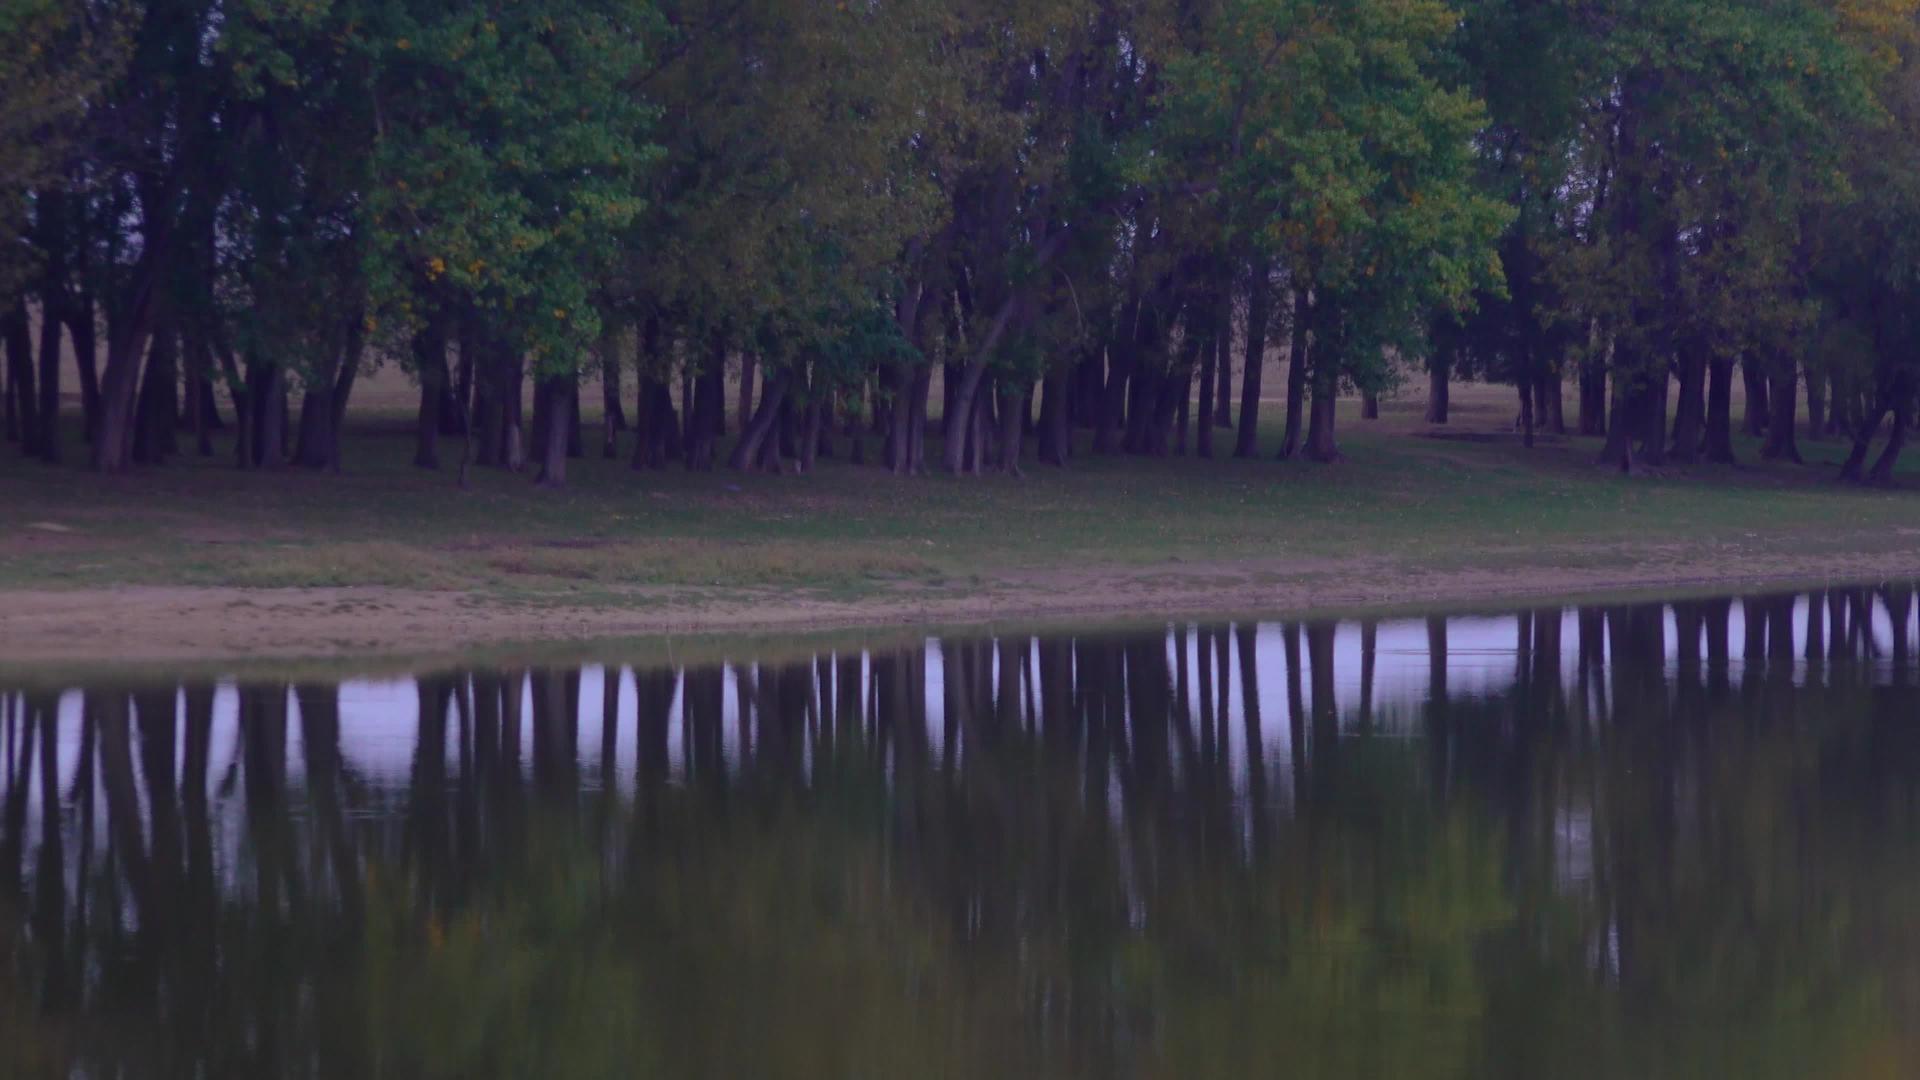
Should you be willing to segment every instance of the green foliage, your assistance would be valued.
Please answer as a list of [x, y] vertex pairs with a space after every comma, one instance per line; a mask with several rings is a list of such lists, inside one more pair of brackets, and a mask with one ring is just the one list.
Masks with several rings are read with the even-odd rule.
[[371, 225], [367, 274], [376, 309], [413, 317], [429, 306], [475, 311], [495, 335], [525, 354], [540, 373], [571, 373], [599, 335], [600, 319], [592, 303], [596, 283], [618, 262], [626, 232], [645, 207], [640, 178], [657, 153], [647, 134], [656, 111], [632, 90], [646, 69], [646, 40], [657, 20], [642, 0], [599, 0], [448, 8], [438, 3], [368, 3], [338, 10], [341, 34], [364, 70], [373, 126], [365, 216]]

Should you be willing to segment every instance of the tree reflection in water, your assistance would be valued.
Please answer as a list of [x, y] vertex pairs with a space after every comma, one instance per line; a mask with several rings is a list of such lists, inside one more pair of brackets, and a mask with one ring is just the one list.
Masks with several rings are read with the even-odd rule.
[[1176, 625], [1162, 632], [951, 640], [680, 667], [436, 670], [403, 682], [96, 683], [0, 694], [0, 1076], [1393, 1076], [1397, 1077], [1892, 1076], [1920, 1073], [1920, 689], [1913, 590], [1894, 588], [1388, 622]]

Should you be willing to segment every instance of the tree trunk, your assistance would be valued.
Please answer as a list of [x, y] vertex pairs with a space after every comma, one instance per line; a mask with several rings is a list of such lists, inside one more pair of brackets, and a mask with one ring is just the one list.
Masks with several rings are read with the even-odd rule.
[[59, 424], [62, 320], [56, 315], [50, 302], [44, 302], [42, 310], [41, 335], [39, 346], [39, 400], [36, 412], [36, 441], [32, 451], [42, 460], [51, 464], [61, 461], [62, 451]]
[[894, 366], [890, 374], [892, 392], [887, 411], [890, 419], [884, 446], [884, 453], [889, 471], [896, 475], [908, 475], [911, 470], [910, 438], [911, 434], [912, 395], [918, 368], [902, 363]]
[[1527, 373], [1523, 371], [1520, 376], [1517, 387], [1520, 405], [1520, 423], [1523, 435], [1523, 447], [1530, 449], [1534, 447], [1535, 405], [1533, 389]]
[[956, 385], [950, 377], [948, 392], [950, 403], [943, 419], [945, 434], [945, 444], [943, 448], [943, 464], [947, 472], [958, 476], [968, 471], [966, 453], [969, 436], [974, 428], [973, 415], [985, 369], [985, 359], [977, 359], [965, 365]]
[[503, 384], [502, 423], [500, 442], [501, 466], [516, 473], [523, 470], [527, 462], [526, 454], [525, 427], [524, 361], [519, 355], [506, 355], [501, 375]]
[[284, 447], [287, 412], [284, 367], [255, 358], [249, 361], [249, 384], [254, 389], [249, 410], [254, 422], [251, 444], [252, 465], [267, 469], [278, 469], [284, 462]]
[[581, 420], [579, 377], [576, 373], [568, 378], [567, 407], [564, 414], [565, 422], [566, 453], [569, 458], [582, 458], [584, 454], [584, 438]]
[[723, 341], [715, 340], [707, 366], [691, 383], [691, 401], [682, 401], [686, 414], [683, 439], [686, 466], [689, 471], [709, 471], [714, 467], [719, 431], [719, 420], [716, 414], [724, 410], [723, 404], [726, 349]]
[[443, 349], [443, 365], [446, 369], [447, 373], [438, 390], [440, 400], [437, 412], [440, 435], [448, 437], [464, 436], [466, 432], [462, 426], [464, 419], [464, 411], [457, 400], [458, 394], [452, 366], [445, 364]]
[[1378, 420], [1380, 415], [1380, 407], [1378, 395], [1373, 392], [1362, 392], [1362, 411], [1361, 415], [1363, 419]]
[[444, 322], [436, 315], [414, 335], [411, 343], [419, 384], [419, 402], [416, 426], [416, 451], [412, 462], [418, 468], [436, 470], [440, 467], [437, 442], [442, 426], [442, 409], [447, 396], [448, 372], [446, 357], [446, 336]]
[[[328, 468], [337, 474], [342, 468], [342, 447], [346, 414], [364, 351], [364, 316], [354, 319], [349, 328], [346, 345], [330, 393], [329, 406], [331, 411]], [[467, 436], [469, 459], [473, 432], [473, 416], [463, 415], [463, 429]], [[467, 411], [466, 400], [463, 396], [460, 406], [464, 415]]]
[[1243, 362], [1243, 376], [1239, 422], [1234, 453], [1235, 458], [1250, 459], [1258, 456], [1258, 415], [1269, 318], [1270, 290], [1268, 283], [1268, 264], [1263, 260], [1256, 260], [1250, 273], [1248, 307]]
[[177, 453], [178, 375], [178, 336], [171, 325], [153, 335], [148, 360], [136, 404], [133, 458], [138, 463], [159, 463]]
[[215, 400], [212, 392], [211, 351], [203, 330], [197, 326], [183, 335], [183, 348], [186, 354], [187, 388], [186, 392], [187, 428], [193, 433], [198, 456], [211, 457], [214, 453], [211, 436], [213, 424], [217, 417]]
[[763, 446], [776, 439], [775, 428], [783, 406], [786, 402], [792, 379], [791, 368], [782, 367], [767, 373], [757, 408], [744, 423], [738, 440], [727, 462], [730, 469], [741, 470], [760, 460]]
[[908, 472], [916, 474], [925, 472], [925, 432], [927, 427], [932, 371], [931, 365], [922, 364], [915, 367], [911, 392], [908, 440], [909, 463]]
[[1827, 414], [1826, 379], [1809, 370], [1806, 374], [1807, 409], [1808, 417], [1806, 436], [1809, 441], [1816, 442], [1824, 441], [1827, 431]]
[[1605, 363], [1596, 357], [1582, 361], [1579, 373], [1579, 433], [1584, 436], [1598, 437], [1608, 434], [1608, 383]]
[[998, 464], [1000, 471], [1012, 476], [1024, 476], [1020, 463], [1024, 448], [1023, 444], [1030, 402], [1030, 386], [1015, 387], [1009, 382], [1003, 385], [1000, 397]]
[[1731, 396], [1735, 362], [1731, 357], [1716, 356], [1709, 363], [1707, 397], [1702, 455], [1706, 461], [1718, 464], [1735, 464], [1736, 460], [1731, 442]]
[[1282, 442], [1278, 457], [1283, 460], [1291, 458], [1300, 444], [1301, 424], [1306, 389], [1307, 365], [1309, 361], [1308, 326], [1311, 310], [1308, 291], [1297, 288], [1294, 295], [1294, 310], [1290, 337], [1285, 426]]
[[1697, 460], [1702, 443], [1702, 429], [1704, 424], [1707, 359], [1703, 348], [1691, 343], [1683, 348], [1678, 358], [1678, 399], [1669, 451], [1669, 458], [1677, 464], [1692, 464]]
[[554, 375], [538, 382], [538, 392], [544, 400], [545, 429], [539, 442], [541, 458], [535, 481], [536, 485], [545, 488], [559, 488], [565, 485], [572, 416], [577, 400], [577, 380], [571, 375]]
[[803, 475], [811, 474], [814, 470], [823, 439], [830, 425], [822, 423], [823, 403], [818, 395], [818, 387], [812, 388], [803, 407], [799, 408], [797, 442], [797, 471]]
[[1840, 471], [1840, 479], [1847, 481], [1859, 481], [1863, 479], [1863, 472], [1872, 441], [1885, 418], [1893, 411], [1895, 395], [1906, 393], [1902, 382], [1896, 381], [1876, 394], [1865, 416], [1861, 418], [1855, 429], [1852, 448]]
[[3, 328], [8, 384], [8, 410], [9, 438], [16, 439], [26, 454], [33, 455], [37, 442], [37, 425], [35, 421], [38, 399], [34, 390], [31, 325], [24, 300], [19, 300], [5, 315]]
[[90, 444], [95, 434], [100, 412], [100, 387], [96, 353], [97, 337], [94, 321], [94, 305], [90, 294], [82, 293], [67, 313], [68, 331], [73, 341], [78, 377], [81, 390], [83, 415], [86, 434]]
[[1631, 445], [1638, 434], [1635, 427], [1641, 427], [1646, 395], [1644, 391], [1632, 385], [1633, 380], [1616, 373], [1611, 381], [1612, 397], [1606, 439], [1598, 459], [1600, 464], [1617, 466], [1622, 472], [1631, 473], [1635, 470]]
[[603, 438], [602, 457], [608, 461], [618, 457], [618, 435], [628, 427], [620, 394], [620, 367], [617, 336], [610, 335], [603, 341], [600, 366], [603, 412]]
[[1758, 357], [1749, 352], [1740, 361], [1746, 396], [1744, 424], [1748, 436], [1758, 437], [1764, 434], [1771, 411], [1769, 403], [1768, 381]]
[[1668, 405], [1670, 388], [1670, 374], [1667, 363], [1663, 361], [1655, 365], [1646, 392], [1642, 422], [1640, 451], [1643, 463], [1650, 466], [1660, 466], [1666, 462]]
[[[1224, 352], [1215, 339], [1203, 342], [1200, 360], [1199, 387], [1199, 405], [1200, 421], [1197, 433], [1196, 453], [1198, 457], [1210, 460], [1213, 456], [1213, 418], [1208, 414], [1215, 399], [1216, 368]], [[1184, 451], [1184, 426], [1183, 422], [1182, 447]], [[1223, 384], [1226, 377], [1220, 376]]]
[[1767, 400], [1770, 407], [1767, 422], [1767, 436], [1761, 452], [1765, 460], [1784, 460], [1800, 465], [1803, 459], [1798, 451], [1796, 437], [1797, 389], [1798, 383], [1797, 366], [1790, 356], [1775, 357], [1771, 365], [1770, 382], [1767, 392]]
[[1564, 376], [1557, 366], [1542, 373], [1536, 385], [1536, 412], [1539, 425], [1550, 434], [1561, 436], [1567, 435], [1564, 413]]
[[1449, 422], [1449, 410], [1450, 378], [1452, 363], [1451, 351], [1443, 348], [1435, 350], [1428, 362], [1429, 394], [1424, 420], [1428, 424], [1443, 425]]
[[737, 411], [738, 423], [744, 428], [754, 411], [756, 362], [755, 357], [749, 353], [743, 353], [740, 363], [740, 377], [737, 395]]
[[[1308, 460], [1323, 463], [1334, 463], [1344, 460], [1335, 439], [1335, 426], [1338, 389], [1338, 372], [1330, 362], [1315, 365], [1310, 421], [1303, 453]], [[1317, 370], [1323, 366], [1328, 370]]]
[[1216, 359], [1216, 399], [1213, 411], [1213, 426], [1231, 428], [1233, 423], [1230, 395], [1232, 367], [1231, 301], [1223, 300], [1221, 315], [1217, 322], [1217, 331], [1215, 343]]
[[1046, 375], [1043, 386], [1038, 435], [1038, 457], [1042, 463], [1062, 467], [1066, 466], [1071, 455], [1071, 404], [1068, 399], [1071, 383], [1076, 367], [1056, 365]]
[[[1193, 394], [1193, 376], [1192, 369], [1183, 365], [1176, 377], [1170, 379], [1167, 390], [1175, 414], [1171, 423], [1174, 434], [1172, 442], [1173, 452], [1180, 456], [1185, 456], [1188, 448], [1191, 406]], [[1207, 426], [1206, 404], [1203, 400], [1199, 408], [1201, 427]], [[1157, 451], [1164, 454], [1167, 445], [1163, 439]], [[1177, 395], [1173, 392], [1177, 386]]]
[[[849, 463], [858, 466], [867, 463], [864, 439], [866, 426], [863, 403], [869, 396], [868, 385], [863, 385], [856, 388], [850, 398], [844, 402], [844, 416], [843, 433], [849, 441]], [[832, 419], [830, 411], [823, 426], [823, 441], [829, 436]], [[878, 413], [877, 407], [872, 411]]]
[[302, 396], [295, 463], [304, 467], [320, 469], [329, 467], [334, 457], [332, 447], [332, 423], [333, 411], [329, 384], [307, 386]]
[[[1877, 485], [1892, 485], [1893, 472], [1903, 448], [1911, 422], [1912, 402], [1910, 394], [1901, 396], [1893, 408], [1893, 419], [1887, 443], [1868, 475], [1868, 482]], [[1899, 620], [1904, 629], [1905, 613], [1903, 609]]]

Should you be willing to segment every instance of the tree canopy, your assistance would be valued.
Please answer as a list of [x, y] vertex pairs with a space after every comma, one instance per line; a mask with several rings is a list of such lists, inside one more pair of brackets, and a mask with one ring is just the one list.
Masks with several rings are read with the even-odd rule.
[[1255, 454], [1261, 371], [1271, 349], [1288, 361], [1283, 453], [1337, 461], [1334, 400], [1357, 391], [1371, 401], [1423, 365], [1439, 387], [1429, 418], [1445, 421], [1445, 379], [1464, 375], [1513, 384], [1523, 431], [1564, 430], [1563, 385], [1577, 386], [1580, 432], [1606, 436], [1600, 459], [1630, 471], [1661, 460], [1731, 462], [1735, 379], [1766, 456], [1798, 461], [1796, 434], [1851, 437], [1850, 478], [1889, 479], [1920, 393], [1913, 367], [1915, 14], [1911, 0], [1635, 0], [1598, 6], [1509, 0], [977, 0], [819, 4], [780, 0], [604, 0], [458, 4], [361, 0], [9, 0], [0, 10], [0, 289], [5, 295], [9, 432], [37, 457], [59, 458], [62, 338], [76, 351], [91, 461], [107, 472], [166, 460], [186, 429], [208, 453], [223, 386], [239, 423], [238, 464], [337, 466], [341, 421], [358, 372], [393, 362], [420, 384], [417, 463], [438, 468], [440, 436], [464, 436], [462, 467], [536, 463], [550, 484], [579, 449], [579, 383], [596, 376], [606, 394], [607, 452], [631, 429], [635, 467], [715, 465], [737, 385], [735, 468], [806, 468], [834, 438], [876, 432], [894, 472], [922, 470], [931, 430], [949, 471], [1020, 470], [1028, 433], [1053, 465], [1076, 453], [1211, 452], [1241, 372], [1238, 456]]

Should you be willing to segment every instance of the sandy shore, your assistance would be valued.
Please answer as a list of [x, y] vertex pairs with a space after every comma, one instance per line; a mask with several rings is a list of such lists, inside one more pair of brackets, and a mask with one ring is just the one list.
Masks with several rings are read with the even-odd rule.
[[1244, 617], [1391, 608], [1486, 606], [1667, 591], [1731, 591], [1920, 579], [1920, 551], [1808, 558], [1772, 554], [1710, 561], [1674, 551], [1625, 565], [1404, 570], [1382, 561], [1180, 563], [1009, 572], [965, 586], [899, 587], [848, 599], [786, 590], [638, 590], [584, 604], [559, 594], [516, 603], [467, 593], [374, 587], [293, 589], [154, 587], [0, 591], [0, 662], [5, 665], [325, 658], [384, 654], [441, 655], [484, 646], [683, 634], [782, 634], [865, 628], [900, 628], [1066, 620], [1136, 621], [1178, 617]]

